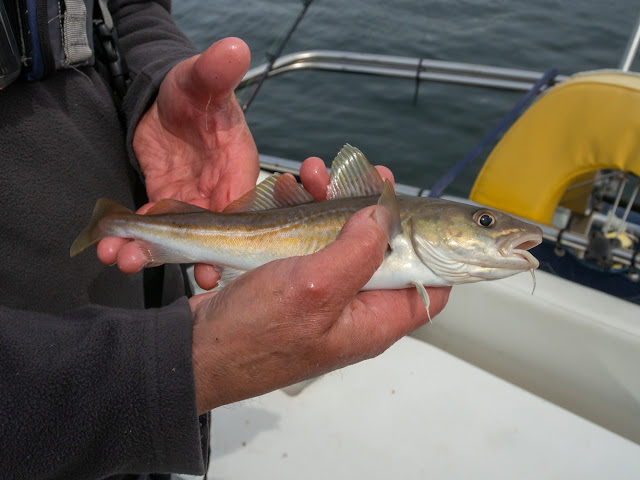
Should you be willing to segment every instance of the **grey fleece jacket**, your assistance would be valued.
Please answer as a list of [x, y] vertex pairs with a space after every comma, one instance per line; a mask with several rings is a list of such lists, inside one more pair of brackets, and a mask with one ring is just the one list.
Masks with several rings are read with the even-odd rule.
[[138, 119], [153, 100], [162, 79], [174, 64], [197, 53], [193, 45], [179, 32], [170, 17], [170, 1], [117, 0], [109, 3], [118, 29], [122, 51], [134, 78], [119, 113], [101, 65], [61, 72], [40, 83], [15, 82], [0, 94], [0, 479], [101, 478], [124, 473], [163, 472], [204, 473], [206, 426], [197, 415], [191, 356], [192, 317], [185, 297], [163, 308], [144, 310], [143, 275], [123, 275], [116, 268], [101, 266], [92, 250], [70, 260], [68, 247], [87, 222], [97, 197], [105, 196], [133, 208], [142, 179], [130, 144]]

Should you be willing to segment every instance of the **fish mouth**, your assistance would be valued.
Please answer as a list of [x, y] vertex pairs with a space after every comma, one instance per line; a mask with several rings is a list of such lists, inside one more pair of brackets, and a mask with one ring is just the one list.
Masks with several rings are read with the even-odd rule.
[[498, 250], [503, 257], [511, 259], [521, 259], [527, 262], [528, 269], [533, 269], [538, 268], [539, 262], [528, 250], [538, 245], [542, 242], [542, 237], [541, 233], [522, 233], [524, 234], [511, 235], [499, 242]]

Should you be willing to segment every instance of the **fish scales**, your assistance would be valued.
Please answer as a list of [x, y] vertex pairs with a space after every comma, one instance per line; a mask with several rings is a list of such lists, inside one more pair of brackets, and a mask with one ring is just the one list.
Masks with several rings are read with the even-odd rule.
[[253, 268], [265, 262], [257, 258], [270, 260], [314, 253], [336, 239], [342, 227], [349, 217], [362, 208], [377, 203], [377, 196], [354, 199], [339, 199], [285, 208], [235, 214], [228, 214], [211, 212], [137, 216], [135, 222], [125, 215], [108, 221], [113, 224], [107, 229], [113, 229], [113, 235], [137, 239], [155, 244], [166, 245], [171, 244], [174, 251], [181, 257], [189, 257], [192, 262], [201, 262], [246, 269]]
[[388, 249], [382, 264], [362, 289], [395, 289], [415, 286], [428, 309], [428, 295], [423, 286], [451, 285], [503, 278], [538, 267], [538, 262], [528, 250], [543, 241], [541, 229], [497, 210], [432, 198], [397, 196], [388, 180], [384, 182], [359, 150], [347, 145], [339, 153], [332, 166], [330, 184], [327, 189], [330, 200], [317, 202], [292, 178], [273, 175], [219, 214], [174, 200], [161, 200], [145, 215], [138, 215], [106, 199], [98, 200], [90, 223], [71, 246], [71, 257], [108, 235], [135, 239], [148, 249], [152, 264], [202, 262], [233, 270], [227, 278], [277, 259], [314, 253], [335, 240], [349, 218], [364, 207], [375, 205], [377, 219], [380, 214], [388, 219]]

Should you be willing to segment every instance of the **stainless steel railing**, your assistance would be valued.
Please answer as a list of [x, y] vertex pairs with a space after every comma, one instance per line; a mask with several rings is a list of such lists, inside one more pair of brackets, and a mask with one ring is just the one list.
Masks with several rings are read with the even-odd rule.
[[635, 58], [638, 48], [640, 44], [640, 15], [637, 21], [628, 41], [624, 54], [619, 66], [619, 69], [625, 72], [629, 71], [632, 64]]
[[[527, 92], [543, 74], [543, 72], [497, 67], [474, 64], [395, 56], [336, 51], [315, 50], [294, 53], [280, 57], [273, 65], [267, 76], [270, 77], [301, 70], [311, 70], [361, 74], [417, 80]], [[263, 64], [248, 71], [238, 88], [244, 88], [262, 76], [268, 69], [269, 64]], [[557, 76], [555, 82], [562, 82], [567, 76]]]

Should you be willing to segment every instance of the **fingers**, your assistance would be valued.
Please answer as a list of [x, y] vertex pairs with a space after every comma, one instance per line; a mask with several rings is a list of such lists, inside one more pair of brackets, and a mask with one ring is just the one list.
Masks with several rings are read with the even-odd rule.
[[[388, 342], [388, 346], [407, 334], [428, 322], [428, 315], [424, 304], [420, 298], [415, 286], [400, 290], [378, 291], [363, 292], [359, 295], [359, 299], [370, 311], [375, 312], [377, 318], [360, 318], [363, 323], [362, 328], [374, 334], [373, 339], [384, 345]], [[451, 287], [427, 287], [430, 300], [429, 310], [432, 318], [441, 312], [447, 302]]]
[[321, 310], [323, 305], [330, 304], [332, 309], [341, 310], [345, 307], [369, 280], [382, 262], [387, 248], [386, 232], [377, 224], [374, 218], [375, 207], [369, 207], [356, 213], [344, 226], [339, 238], [321, 250], [299, 261], [297, 267], [293, 272], [291, 282], [301, 286], [300, 290], [309, 302], [318, 302], [317, 308]]
[[[150, 261], [148, 252], [137, 243], [129, 239], [109, 237], [102, 240], [97, 244], [97, 255], [100, 262], [106, 265], [113, 265], [117, 263], [120, 270], [124, 273], [130, 274], [135, 273], [142, 269]], [[149, 203], [139, 209], [136, 213], [143, 214], [147, 212], [153, 204]]]
[[216, 287], [218, 282], [220, 278], [220, 274], [214, 266], [206, 264], [196, 264], [194, 268], [194, 276], [197, 283], [202, 289], [206, 290], [210, 290]]
[[117, 263], [118, 267], [123, 273], [130, 274], [135, 273], [142, 269], [150, 262], [149, 253], [136, 242], [128, 239], [116, 238], [105, 238], [97, 244], [97, 255], [99, 260], [106, 265], [113, 265]]
[[[106, 265], [113, 265], [117, 263], [118, 268], [124, 273], [129, 274], [136, 273], [145, 267], [150, 261], [148, 253], [145, 249], [141, 248], [137, 242], [127, 239], [117, 238], [105, 238], [97, 244], [97, 255], [100, 262]], [[194, 270], [194, 276], [196, 281], [201, 288], [205, 290], [210, 290], [216, 287], [221, 276], [214, 266], [206, 264], [196, 264]]]
[[319, 157], [310, 157], [301, 164], [300, 171], [300, 175], [301, 181], [304, 187], [318, 202], [326, 199], [326, 192], [330, 176], [324, 163]]
[[[339, 356], [346, 365], [379, 355], [401, 338], [429, 321], [426, 310], [415, 287], [398, 290], [381, 290], [361, 292], [325, 336], [324, 352], [331, 356]], [[451, 287], [429, 287], [431, 318], [435, 316], [445, 307]]]
[[387, 167], [379, 165], [375, 166], [375, 167], [378, 172], [381, 176], [383, 180], [388, 179], [389, 179], [391, 183], [395, 186], [395, 182], [393, 174]]
[[221, 97], [226, 97], [232, 93], [240, 82], [250, 66], [250, 52], [246, 43], [239, 39], [230, 37], [223, 39], [213, 44], [203, 53], [186, 61], [179, 65], [179, 72], [176, 76], [179, 88], [196, 103], [214, 103]]
[[123, 246], [131, 240], [120, 238], [106, 238], [97, 243], [97, 255], [100, 262], [106, 265], [114, 265], [116, 262], [118, 253]]

